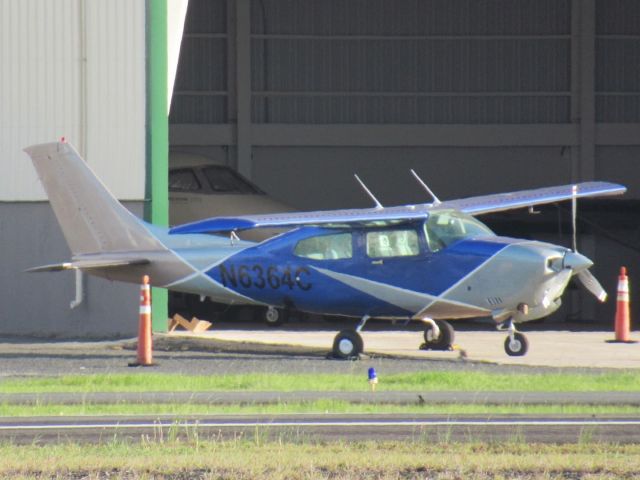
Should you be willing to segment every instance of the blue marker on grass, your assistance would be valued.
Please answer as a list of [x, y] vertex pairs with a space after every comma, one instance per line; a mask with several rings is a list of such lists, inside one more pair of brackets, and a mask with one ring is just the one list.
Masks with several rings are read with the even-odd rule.
[[375, 391], [377, 383], [378, 383], [378, 378], [376, 373], [375, 368], [371, 367], [368, 370], [368, 379], [371, 389], [372, 392]]

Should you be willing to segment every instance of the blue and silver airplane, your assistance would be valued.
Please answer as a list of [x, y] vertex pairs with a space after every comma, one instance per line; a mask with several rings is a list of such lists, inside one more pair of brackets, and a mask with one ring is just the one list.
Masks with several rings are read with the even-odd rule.
[[[136, 283], [147, 273], [155, 286], [208, 297], [215, 302], [266, 306], [362, 319], [356, 328], [341, 330], [334, 339], [333, 352], [337, 358], [356, 357], [364, 348], [360, 332], [369, 318], [417, 320], [425, 324], [423, 349], [449, 349], [455, 333], [448, 320], [491, 316], [508, 334], [504, 344], [507, 355], [523, 356], [529, 347], [526, 337], [516, 329], [516, 324], [545, 317], [559, 308], [564, 290], [574, 276], [602, 302], [607, 295], [588, 269], [593, 263], [575, 250], [547, 243], [498, 236], [473, 216], [571, 199], [574, 206], [577, 198], [623, 194], [626, 187], [606, 182], [590, 182], [440, 202], [414, 172], [416, 178], [433, 198], [432, 203], [384, 208], [373, 196], [375, 208], [241, 216], [208, 219], [172, 228], [155, 226], [138, 219], [115, 199], [69, 143], [59, 142], [31, 146], [25, 149], [38, 173], [72, 254], [70, 262], [34, 268], [30, 271], [54, 271], [77, 269], [112, 280]], [[286, 232], [258, 243], [239, 240], [237, 232], [261, 228], [283, 228]]]

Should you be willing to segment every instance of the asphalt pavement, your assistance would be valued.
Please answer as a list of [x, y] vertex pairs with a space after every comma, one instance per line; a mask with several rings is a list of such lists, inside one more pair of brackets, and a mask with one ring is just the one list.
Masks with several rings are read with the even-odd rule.
[[571, 443], [584, 440], [600, 442], [635, 443], [640, 441], [640, 417], [567, 418], [536, 416], [503, 416], [497, 417], [475, 416], [396, 415], [343, 415], [302, 415], [202, 416], [185, 418], [125, 416], [108, 417], [64, 417], [0, 419], [0, 439], [18, 444], [37, 444], [67, 441], [91, 443], [118, 440], [178, 438], [220, 439], [225, 438], [269, 438], [290, 441], [364, 441], [381, 440], [451, 442], [471, 441], [480, 442], [500, 442], [511, 441], [545, 443]]
[[[529, 357], [508, 357], [501, 349], [503, 334], [496, 332], [457, 332], [457, 346], [465, 352], [464, 357], [460, 350], [448, 352], [421, 351], [417, 349], [421, 336], [421, 332], [385, 331], [364, 332], [366, 354], [356, 361], [334, 360], [329, 355], [334, 331], [245, 330], [215, 330], [196, 335], [184, 332], [154, 335], [154, 368], [129, 368], [129, 364], [135, 360], [135, 339], [108, 341], [56, 341], [27, 338], [0, 338], [0, 377], [57, 376], [69, 374], [126, 373], [143, 375], [148, 372], [199, 375], [243, 373], [353, 373], [365, 375], [368, 367], [374, 367], [379, 375], [426, 371], [473, 371], [495, 373], [544, 373], [553, 372], [596, 373], [627, 368], [636, 369], [640, 364], [640, 344], [609, 344], [604, 341], [609, 335], [604, 332], [575, 333], [571, 332], [531, 332], [532, 345]], [[491, 354], [483, 355], [482, 349], [489, 349]]]

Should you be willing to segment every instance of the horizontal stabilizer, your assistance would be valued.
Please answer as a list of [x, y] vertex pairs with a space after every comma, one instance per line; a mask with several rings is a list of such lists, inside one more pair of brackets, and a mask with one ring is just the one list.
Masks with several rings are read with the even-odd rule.
[[138, 258], [136, 259], [129, 258], [120, 260], [116, 259], [92, 260], [77, 260], [70, 262], [34, 267], [26, 270], [26, 272], [32, 273], [47, 272], [53, 272], [78, 269], [83, 270], [110, 268], [129, 266], [150, 264], [149, 260], [145, 258]]
[[24, 271], [30, 273], [51, 272], [55, 272], [74, 269], [73, 263], [69, 262], [58, 264], [53, 264], [35, 267], [30, 268]]
[[380, 222], [394, 222], [426, 219], [431, 211], [456, 210], [472, 215], [476, 215], [551, 203], [575, 198], [617, 195], [626, 192], [625, 186], [606, 182], [586, 182], [573, 185], [568, 185], [473, 197], [436, 203], [392, 207], [305, 212], [295, 212], [276, 214], [250, 215], [234, 217], [216, 217], [174, 227], [169, 232], [173, 234], [206, 233], [216, 233], [259, 228], [288, 228], [306, 225], [374, 224]]

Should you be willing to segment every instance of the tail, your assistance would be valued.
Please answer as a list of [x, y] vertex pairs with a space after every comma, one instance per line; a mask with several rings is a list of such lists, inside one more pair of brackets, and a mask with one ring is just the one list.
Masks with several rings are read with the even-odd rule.
[[57, 142], [30, 146], [24, 150], [30, 157], [47, 194], [54, 212], [73, 255], [122, 251], [139, 251], [166, 250], [165, 246], [148, 230], [142, 222], [124, 207], [118, 201], [99, 180], [73, 147], [69, 143]]

